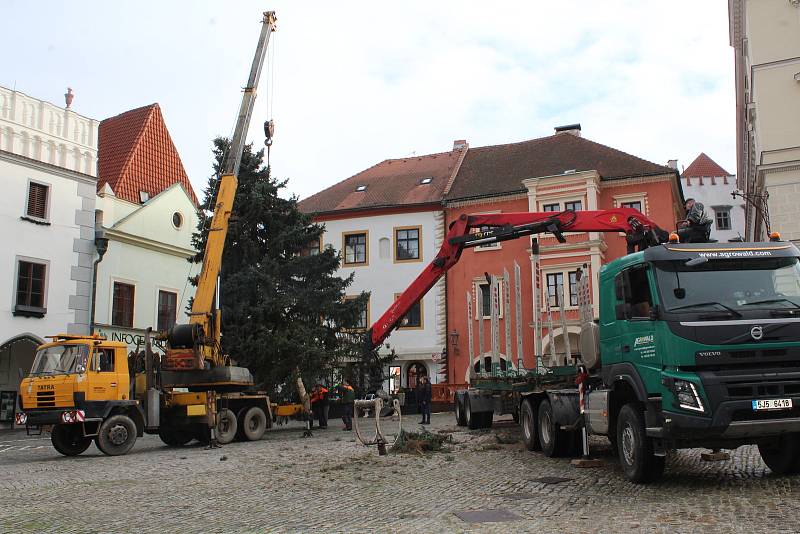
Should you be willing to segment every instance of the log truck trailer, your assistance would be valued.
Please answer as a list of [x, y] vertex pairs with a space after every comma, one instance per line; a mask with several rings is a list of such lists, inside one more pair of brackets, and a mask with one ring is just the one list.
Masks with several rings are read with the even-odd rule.
[[[151, 330], [147, 330], [144, 362], [137, 370], [133, 357], [129, 363], [125, 344], [111, 341], [97, 335], [88, 336], [60, 334], [38, 348], [30, 374], [21, 381], [19, 404], [21, 412], [16, 415], [16, 424], [27, 427], [29, 434], [51, 426], [51, 443], [59, 453], [69, 456], [82, 454], [94, 440], [98, 448], [107, 455], [120, 455], [128, 452], [142, 433], [157, 433], [166, 444], [174, 446], [184, 445], [193, 440], [227, 443], [236, 438], [258, 440], [272, 423], [271, 405], [265, 392], [254, 390], [254, 378], [248, 369], [231, 365], [231, 359], [222, 353], [220, 341], [221, 315], [217, 301], [217, 284], [228, 225], [237, 188], [237, 177], [261, 71], [270, 36], [276, 29], [275, 13], [270, 11], [263, 14], [261, 31], [230, 146], [224, 160], [202, 264], [188, 324], [177, 324], [166, 332], [153, 333], [153, 337], [166, 340], [166, 351], [160, 358], [152, 353]], [[265, 126], [269, 144], [272, 131]]]
[[772, 235], [767, 243], [678, 243], [674, 233], [668, 242], [660, 244], [656, 225], [635, 209], [623, 208], [599, 211], [465, 215], [453, 222], [437, 256], [368, 331], [367, 348], [378, 348], [412, 306], [459, 260], [463, 249], [545, 232], [564, 242], [563, 232], [624, 232], [639, 250], [601, 266], [599, 274], [599, 318], [591, 313], [581, 328], [580, 355], [567, 364], [528, 372], [486, 372], [474, 376], [468, 389], [455, 393], [456, 423], [474, 428], [491, 426], [493, 414], [511, 414], [521, 421], [525, 446], [551, 457], [574, 452], [584, 430], [589, 434], [607, 436], [618, 455], [626, 478], [637, 483], [661, 478], [667, 451], [684, 448], [730, 449], [754, 443], [771, 471], [781, 474], [800, 473], [800, 252], [792, 243], [780, 241], [780, 235]]

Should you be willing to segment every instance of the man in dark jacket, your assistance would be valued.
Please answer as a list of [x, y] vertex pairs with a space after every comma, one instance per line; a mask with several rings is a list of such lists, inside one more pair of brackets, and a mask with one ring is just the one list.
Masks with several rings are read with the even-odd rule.
[[416, 390], [416, 394], [422, 419], [421, 424], [430, 424], [431, 406], [432, 395], [431, 386], [426, 375], [420, 377]]
[[685, 203], [686, 213], [686, 219], [683, 221], [679, 221], [677, 233], [681, 243], [701, 243], [708, 242], [710, 235], [712, 221], [706, 215], [703, 204], [694, 200], [693, 198], [688, 198]]
[[336, 387], [336, 391], [339, 398], [342, 411], [342, 419], [344, 426], [343, 430], [350, 431], [352, 430], [352, 420], [354, 407], [355, 395], [354, 390], [345, 379]]

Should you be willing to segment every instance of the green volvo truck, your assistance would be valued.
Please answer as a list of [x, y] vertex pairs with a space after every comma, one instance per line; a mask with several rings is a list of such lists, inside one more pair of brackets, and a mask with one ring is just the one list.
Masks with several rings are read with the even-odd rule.
[[582, 432], [607, 436], [618, 455], [626, 478], [641, 483], [661, 478], [668, 451], [685, 448], [731, 449], [754, 443], [767, 466], [776, 474], [800, 473], [800, 251], [789, 242], [774, 241], [761, 243], [736, 243], [664, 244], [626, 255], [603, 266], [599, 273], [599, 318], [592, 313], [581, 324], [579, 356], [567, 365], [523, 372], [487, 372], [475, 376], [469, 389], [456, 393], [456, 422], [474, 428], [491, 425], [493, 414], [511, 413], [521, 421], [524, 441], [529, 450], [541, 450], [548, 456], [567, 455], [580, 444]]

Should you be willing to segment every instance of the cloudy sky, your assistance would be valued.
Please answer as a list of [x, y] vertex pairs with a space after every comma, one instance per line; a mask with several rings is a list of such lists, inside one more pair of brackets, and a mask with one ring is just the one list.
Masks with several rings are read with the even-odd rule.
[[730, 172], [735, 172], [733, 54], [728, 42], [727, 3], [723, 0], [632, 0], [482, 3], [465, 1], [337, 2], [174, 0], [79, 1], [3, 0], [2, 16], [0, 84], [61, 105], [67, 85], [76, 93], [73, 110], [100, 120], [157, 101], [189, 175], [199, 193], [209, 176], [211, 139], [231, 132], [260, 29], [261, 11], [274, 8], [279, 20], [261, 83], [249, 139], [261, 146], [263, 120], [273, 118], [277, 126], [271, 161], [276, 176], [289, 179], [289, 190], [302, 198], [385, 159], [450, 150], [454, 139], [467, 139], [471, 146], [499, 144], [550, 135], [554, 126], [580, 122], [586, 137], [661, 164], [674, 157], [685, 167], [703, 150]]

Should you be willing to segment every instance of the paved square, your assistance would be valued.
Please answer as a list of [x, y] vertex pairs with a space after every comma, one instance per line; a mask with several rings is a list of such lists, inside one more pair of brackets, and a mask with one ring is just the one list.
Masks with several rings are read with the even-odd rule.
[[[626, 481], [604, 442], [598, 441], [597, 455], [608, 459], [604, 468], [576, 469], [565, 459], [550, 459], [524, 449], [512, 422], [498, 419], [489, 431], [469, 431], [454, 427], [452, 414], [434, 414], [432, 430], [454, 431], [452, 451], [426, 456], [388, 454], [382, 457], [358, 444], [336, 424], [303, 440], [300, 424], [269, 431], [261, 442], [232, 444], [210, 451], [198, 446], [174, 449], [165, 447], [156, 436], [141, 438], [129, 456], [105, 457], [94, 446], [77, 458], [63, 458], [51, 448], [48, 438], [27, 438], [21, 433], [0, 434], [0, 532], [128, 532], [165, 534], [175, 532], [524, 532], [696, 532], [709, 533], [800, 532], [800, 477], [776, 477], [765, 467], [753, 446], [734, 451], [728, 461], [709, 463], [700, 461], [701, 450], [683, 451], [669, 458], [664, 480], [659, 485], [639, 486]], [[457, 511], [505, 510], [523, 519], [510, 522], [469, 523], [456, 516]], [[557, 484], [542, 483], [548, 477], [570, 479]]]

